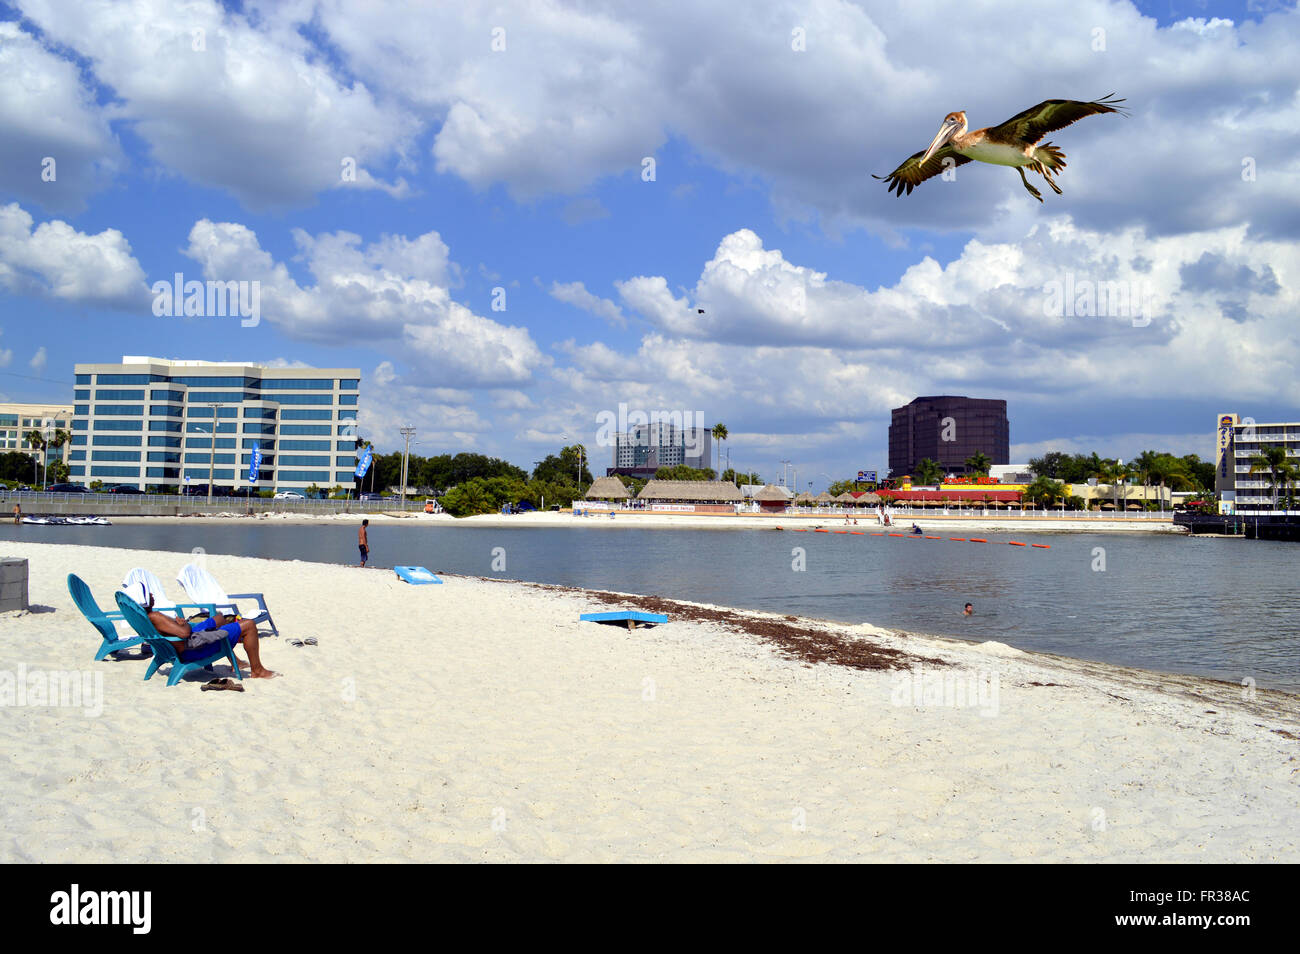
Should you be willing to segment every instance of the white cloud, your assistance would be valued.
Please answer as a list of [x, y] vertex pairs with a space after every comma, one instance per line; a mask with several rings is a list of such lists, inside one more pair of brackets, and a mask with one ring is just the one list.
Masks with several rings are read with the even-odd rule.
[[408, 425], [416, 427], [412, 453], [427, 457], [442, 453], [453, 453], [482, 447], [485, 436], [494, 426], [467, 403], [470, 396], [466, 393], [443, 389], [430, 390], [399, 376], [392, 362], [384, 361], [363, 381], [364, 395], [359, 412], [358, 433], [364, 438], [374, 441], [380, 453], [403, 449], [404, 442], [399, 429]]
[[[260, 207], [302, 203], [318, 192], [339, 187], [380, 188], [402, 195], [407, 186], [378, 181], [366, 163], [387, 162], [406, 151], [419, 124], [412, 116], [380, 103], [365, 85], [340, 79], [331, 69], [328, 60], [296, 29], [271, 17], [259, 17], [254, 27], [246, 16], [228, 12], [211, 0], [191, 0], [181, 6], [166, 0], [33, 0], [22, 4], [24, 13], [52, 39], [85, 56], [95, 77], [115, 93], [114, 116], [132, 125], [162, 166], [203, 185], [230, 189], [248, 204]], [[344, 161], [350, 157], [356, 165], [355, 182], [344, 181]], [[292, 12], [308, 18], [311, 10], [299, 4]]]
[[104, 113], [97, 108], [92, 94], [82, 85], [76, 66], [52, 53], [15, 23], [0, 22], [0, 141], [0, 182], [19, 197], [54, 210], [78, 210], [89, 193], [104, 184], [120, 162], [120, 151]]
[[215, 223], [205, 219], [193, 225], [185, 254], [200, 263], [208, 280], [260, 280], [263, 317], [291, 337], [331, 344], [359, 346], [390, 345], [399, 349], [403, 362], [430, 387], [514, 387], [531, 380], [534, 369], [547, 362], [524, 327], [504, 325], [479, 315], [452, 299], [448, 284], [459, 275], [459, 268], [450, 261], [448, 248], [435, 231], [414, 239], [390, 235], [365, 246], [359, 236], [344, 232], [316, 235], [295, 229], [294, 236], [302, 261], [316, 284], [300, 285], [286, 266], [262, 249], [255, 233], [240, 223]]
[[549, 294], [555, 299], [572, 305], [599, 317], [612, 325], [620, 327], [626, 326], [626, 319], [618, 305], [611, 300], [598, 297], [586, 289], [582, 281], [566, 283], [553, 282]]
[[[1209, 384], [1240, 394], [1300, 400], [1300, 386], [1288, 370], [1300, 357], [1300, 343], [1290, 325], [1299, 302], [1300, 252], [1293, 243], [1251, 239], [1244, 228], [1220, 229], [1185, 236], [1152, 238], [1136, 227], [1116, 233], [1094, 232], [1057, 218], [1036, 226], [1017, 242], [991, 243], [971, 240], [957, 259], [943, 267], [929, 257], [909, 268], [893, 286], [869, 290], [790, 262], [747, 229], [725, 237], [688, 296], [673, 297], [664, 278], [643, 276], [616, 284], [625, 303], [642, 313], [668, 337], [743, 346], [833, 348], [856, 360], [924, 367], [915, 377], [920, 392], [931, 386], [988, 386], [1080, 395], [1095, 387], [1130, 394], [1202, 394]], [[631, 361], [598, 343], [572, 350], [585, 374], [640, 381], [665, 369], [647, 365], [648, 355]], [[687, 297], [704, 307], [704, 315], [692, 308]], [[1086, 314], [1090, 293], [1096, 316]]]
[[46, 347], [40, 346], [29, 362], [29, 367], [39, 375], [43, 373], [47, 365], [48, 357]]
[[149, 293], [144, 284], [144, 274], [123, 234], [115, 229], [107, 229], [95, 235], [79, 232], [66, 222], [54, 219], [35, 226], [33, 217], [16, 203], [0, 207], [0, 287], [14, 293], [52, 298], [68, 302], [99, 304], [144, 311], [149, 305]]

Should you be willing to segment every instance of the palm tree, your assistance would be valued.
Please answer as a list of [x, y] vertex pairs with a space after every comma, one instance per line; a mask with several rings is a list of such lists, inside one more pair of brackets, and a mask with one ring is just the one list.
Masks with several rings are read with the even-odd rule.
[[940, 483], [943, 476], [942, 471], [937, 462], [929, 458], [924, 458], [917, 463], [915, 481], [920, 485], [926, 486]]
[[1104, 471], [1105, 478], [1112, 486], [1113, 496], [1116, 512], [1120, 511], [1119, 496], [1119, 488], [1132, 474], [1132, 470], [1129, 466], [1117, 461], [1106, 460]]
[[981, 451], [977, 451], [974, 455], [965, 459], [965, 464], [970, 472], [979, 474], [984, 476], [988, 475], [991, 464], [991, 460]]
[[1191, 484], [1192, 479], [1186, 471], [1184, 462], [1167, 454], [1160, 454], [1149, 464], [1146, 476], [1158, 481], [1161, 489], [1160, 500], [1161, 509], [1163, 512], [1163, 499], [1166, 486], [1184, 488]]
[[36, 429], [27, 432], [23, 435], [23, 439], [36, 453], [33, 454], [33, 484], [37, 484], [37, 473], [41, 455], [46, 447], [46, 441], [41, 431]]
[[1273, 509], [1277, 509], [1279, 487], [1283, 479], [1284, 469], [1290, 469], [1285, 448], [1280, 445], [1273, 445], [1262, 448], [1259, 454], [1249, 459], [1249, 473], [1254, 474], [1261, 471], [1268, 470], [1274, 497], [1274, 504]]
[[1040, 504], [1045, 507], [1049, 507], [1058, 500], [1063, 500], [1067, 495], [1067, 489], [1064, 483], [1040, 475], [1024, 490], [1024, 497]]
[[[712, 436], [715, 441], [721, 442], [726, 440], [728, 436], [728, 430], [725, 424], [719, 422], [714, 425], [711, 432]], [[719, 471], [721, 471], [721, 448], [719, 448]]]

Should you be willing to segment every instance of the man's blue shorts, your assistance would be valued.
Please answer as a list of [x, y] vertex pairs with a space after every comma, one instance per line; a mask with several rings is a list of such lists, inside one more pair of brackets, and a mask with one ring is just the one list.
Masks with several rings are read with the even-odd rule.
[[218, 628], [212, 618], [191, 625], [192, 634], [205, 633], [219, 630], [220, 636], [213, 632], [211, 637], [196, 643], [193, 634], [186, 649], [180, 652], [181, 659], [186, 662], [205, 657], [220, 649], [222, 640], [225, 640], [228, 646], [233, 648], [240, 640], [240, 625], [237, 621], [226, 624]]

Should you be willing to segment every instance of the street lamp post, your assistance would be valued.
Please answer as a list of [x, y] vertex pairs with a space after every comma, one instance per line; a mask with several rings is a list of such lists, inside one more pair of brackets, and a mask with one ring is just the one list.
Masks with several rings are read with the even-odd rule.
[[214, 464], [215, 462], [215, 446], [217, 431], [217, 408], [222, 405], [215, 403], [210, 403], [206, 405], [212, 409], [212, 422], [210, 444], [210, 461], [207, 504], [211, 506], [213, 498]]
[[[578, 455], [576, 480], [579, 493], [580, 495], [582, 490], [581, 483], [581, 476], [584, 456], [582, 443], [576, 444]], [[565, 441], [570, 439], [567, 434], [562, 434], [561, 439]]]
[[405, 499], [406, 495], [409, 453], [411, 438], [416, 432], [416, 427], [407, 424], [399, 429], [405, 440], [405, 444], [401, 474], [402, 484], [400, 501], [402, 509], [404, 510]]
[[42, 421], [43, 428], [44, 446], [41, 450], [43, 485], [48, 485], [48, 459], [49, 443], [51, 436], [51, 431], [52, 421], [47, 418]]

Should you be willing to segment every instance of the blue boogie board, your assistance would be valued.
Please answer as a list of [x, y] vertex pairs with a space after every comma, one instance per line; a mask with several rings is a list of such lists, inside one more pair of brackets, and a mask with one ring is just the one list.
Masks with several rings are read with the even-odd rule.
[[408, 583], [416, 585], [429, 584], [441, 584], [443, 581], [426, 568], [419, 566], [395, 566], [394, 571], [399, 578]]

